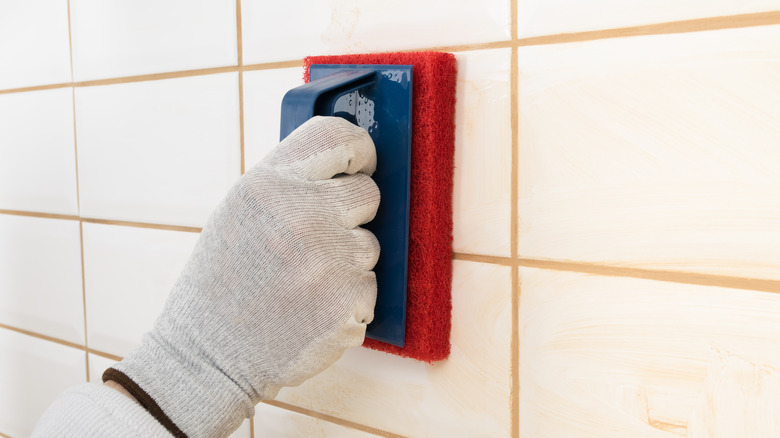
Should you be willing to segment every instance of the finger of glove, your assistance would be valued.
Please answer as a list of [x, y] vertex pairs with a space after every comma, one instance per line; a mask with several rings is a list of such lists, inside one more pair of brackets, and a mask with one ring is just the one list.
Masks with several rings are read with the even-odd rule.
[[363, 228], [358, 227], [347, 231], [347, 234], [350, 239], [350, 247], [348, 252], [348, 256], [353, 265], [362, 270], [369, 271], [373, 269], [377, 262], [380, 254], [380, 246], [378, 241], [373, 233]]
[[371, 176], [376, 168], [376, 152], [374, 144], [366, 130], [355, 125], [339, 117], [329, 117], [317, 116], [304, 123], [281, 142], [271, 154], [270, 159], [272, 164], [286, 168], [305, 179], [312, 180], [327, 180], [339, 174], [348, 174], [363, 173]]
[[359, 173], [352, 175], [343, 175], [328, 180], [315, 182], [319, 186], [325, 208], [333, 208], [336, 214], [336, 221], [343, 227], [347, 229], [353, 229], [374, 219], [380, 202], [380, 192], [372, 178], [364, 174]]
[[372, 322], [374, 317], [374, 309], [376, 304], [377, 290], [376, 274], [372, 271], [364, 271], [357, 280], [357, 294], [353, 310], [353, 317], [355, 322], [361, 324], [368, 324]]

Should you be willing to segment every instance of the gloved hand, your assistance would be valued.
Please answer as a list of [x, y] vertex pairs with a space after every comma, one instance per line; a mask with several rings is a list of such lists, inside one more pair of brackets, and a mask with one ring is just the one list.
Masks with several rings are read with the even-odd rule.
[[296, 386], [335, 362], [347, 348], [363, 343], [367, 323], [372, 321], [377, 285], [372, 270], [379, 256], [379, 244], [371, 232], [358, 227], [374, 218], [381, 194], [370, 176], [376, 167], [376, 151], [366, 131], [340, 118], [316, 117], [298, 128], [267, 157], [241, 177], [209, 219], [187, 265], [150, 333], [146, 334], [140, 347], [104, 374], [103, 379], [119, 382], [176, 436], [203, 437], [227, 436], [237, 428], [261, 399], [273, 398], [282, 386]]

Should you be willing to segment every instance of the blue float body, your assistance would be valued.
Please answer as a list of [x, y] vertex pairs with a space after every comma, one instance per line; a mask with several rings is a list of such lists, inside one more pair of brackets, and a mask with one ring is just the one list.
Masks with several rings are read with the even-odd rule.
[[381, 202], [375, 219], [363, 227], [375, 233], [381, 248], [380, 257], [374, 270], [377, 278], [378, 290], [373, 322], [367, 328], [367, 337], [401, 347], [404, 347], [406, 314], [409, 220], [412, 110], [412, 65], [345, 65], [317, 64], [310, 67], [310, 82], [288, 92], [283, 99], [281, 115], [281, 140], [311, 117], [318, 115], [342, 117], [366, 129], [375, 143], [377, 154], [377, 169], [373, 176], [381, 194]]

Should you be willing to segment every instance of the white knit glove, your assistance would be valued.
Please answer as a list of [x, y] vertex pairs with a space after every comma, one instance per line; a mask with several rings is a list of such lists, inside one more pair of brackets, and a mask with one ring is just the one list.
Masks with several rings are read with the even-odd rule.
[[367, 324], [372, 320], [376, 296], [376, 280], [372, 270], [379, 256], [379, 244], [371, 232], [358, 227], [374, 218], [381, 196], [371, 177], [377, 162], [373, 143], [366, 131], [340, 118], [316, 117], [297, 129], [260, 163], [243, 175], [210, 217], [185, 269], [173, 289], [162, 314], [137, 350], [104, 374], [103, 380], [114, 380], [126, 387], [174, 436], [225, 437], [235, 430], [261, 399], [273, 398], [281, 387], [298, 385], [335, 362], [348, 347], [362, 345]]

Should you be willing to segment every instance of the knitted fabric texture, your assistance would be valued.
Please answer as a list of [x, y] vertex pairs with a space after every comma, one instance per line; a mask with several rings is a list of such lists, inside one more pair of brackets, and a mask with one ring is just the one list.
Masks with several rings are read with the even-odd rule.
[[72, 388], [63, 393], [48, 409], [40, 419], [32, 435], [33, 438], [168, 438], [172, 437], [165, 428], [158, 422], [143, 408], [124, 395], [115, 390], [98, 383], [91, 383]]
[[260, 400], [273, 398], [281, 387], [298, 385], [335, 362], [348, 347], [362, 345], [367, 324], [372, 320], [376, 294], [376, 278], [371, 270], [379, 257], [379, 245], [372, 233], [358, 227], [374, 218], [381, 194], [370, 177], [377, 165], [374, 146], [366, 131], [339, 118], [317, 117], [298, 128], [260, 163], [243, 175], [210, 217], [190, 258], [153, 329], [143, 337], [142, 345], [114, 367], [150, 396], [169, 419], [188, 437], [225, 437], [235, 430]]

